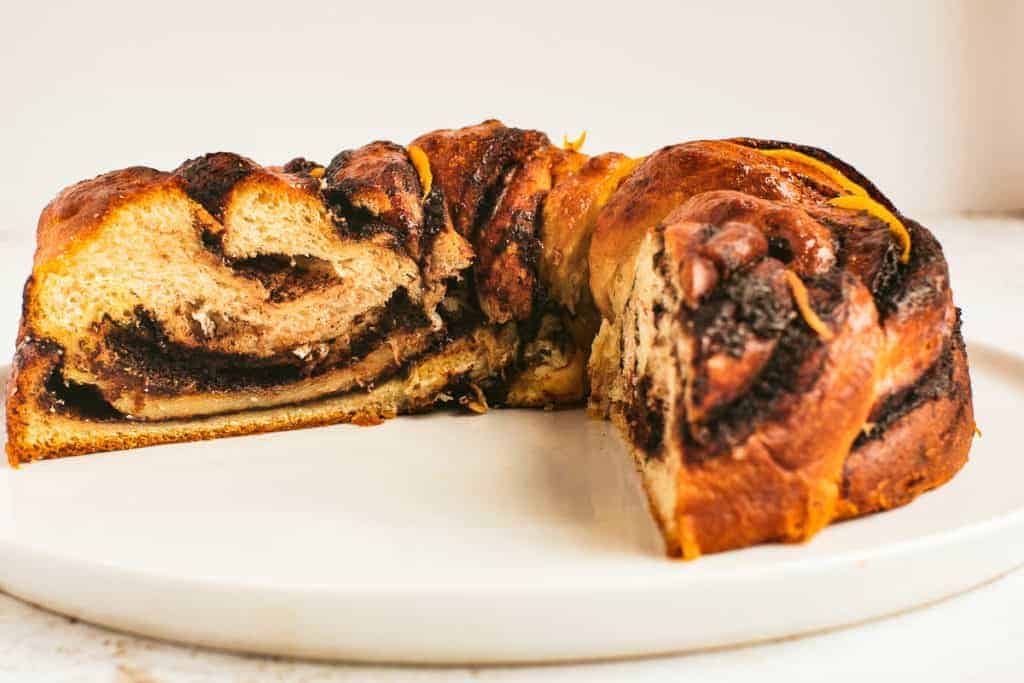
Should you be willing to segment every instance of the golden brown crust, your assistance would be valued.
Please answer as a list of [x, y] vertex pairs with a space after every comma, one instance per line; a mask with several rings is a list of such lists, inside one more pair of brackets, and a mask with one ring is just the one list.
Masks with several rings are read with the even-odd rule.
[[[339, 206], [343, 210], [349, 208], [358, 210], [352, 222], [376, 220], [392, 229], [405, 243], [414, 257], [419, 257], [421, 235], [423, 228], [422, 188], [416, 170], [409, 159], [405, 149], [393, 143], [378, 141], [355, 150], [348, 150], [337, 155], [326, 169], [324, 176], [324, 194], [328, 203]], [[354, 223], [349, 229], [358, 231], [362, 227]]]
[[37, 246], [34, 262], [34, 269], [44, 268], [47, 263], [73, 247], [76, 242], [88, 239], [89, 235], [112, 210], [135, 199], [141, 194], [170, 181], [170, 174], [145, 167], [132, 167], [126, 169], [110, 172], [73, 185], [59, 193], [42, 212], [37, 226]]
[[606, 153], [588, 159], [564, 179], [557, 183], [546, 199], [541, 227], [541, 239], [543, 246], [541, 261], [541, 272], [551, 291], [572, 312], [584, 298], [589, 299], [589, 250], [597, 216], [624, 178], [630, 174], [641, 161], [617, 153]]
[[[951, 350], [950, 382], [937, 396], [922, 402], [876, 435], [872, 435], [855, 444], [844, 464], [842, 483], [842, 497], [837, 513], [837, 519], [846, 519], [905, 505], [922, 493], [941, 485], [953, 477], [965, 463], [976, 430], [966, 352], [961, 341], [956, 337]], [[946, 373], [946, 367], [937, 369]]]

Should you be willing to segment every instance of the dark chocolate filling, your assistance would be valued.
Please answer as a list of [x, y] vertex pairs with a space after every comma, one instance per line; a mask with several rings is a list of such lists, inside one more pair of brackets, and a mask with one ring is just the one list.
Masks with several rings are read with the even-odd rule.
[[[110, 421], [125, 420], [126, 416], [109, 404], [95, 386], [68, 381], [63, 378], [63, 361], [55, 365], [48, 378], [45, 387], [47, 391], [39, 398], [45, 409], [62, 414], [67, 414], [86, 421]], [[429, 356], [440, 352], [450, 344], [480, 328], [483, 324], [482, 317], [477, 318], [467, 315], [468, 320], [452, 320], [458, 324], [431, 336], [429, 344], [425, 350], [406, 359], [400, 365], [388, 369], [376, 377], [367, 387], [398, 377], [404, 377], [414, 365]], [[492, 405], [496, 405], [507, 393], [505, 372], [478, 383]], [[472, 393], [468, 377], [454, 377], [443, 392], [459, 396]], [[294, 405], [316, 402], [331, 397], [351, 393], [351, 388], [322, 395]], [[242, 390], [255, 386], [253, 382], [243, 380], [231, 389]], [[241, 372], [245, 372], [246, 368], [237, 368]], [[255, 406], [253, 410], [260, 410], [261, 406]], [[186, 419], [205, 416], [197, 415]], [[265, 370], [261, 369], [254, 372], [260, 373]], [[173, 422], [178, 420], [170, 419], [165, 421]]]
[[794, 259], [794, 253], [791, 245], [788, 239], [775, 235], [768, 235], [768, 256], [776, 259], [785, 264], [789, 264]]
[[[337, 229], [344, 236], [354, 239], [365, 239], [384, 234], [393, 237], [392, 247], [405, 253], [412, 252], [410, 241], [417, 238], [423, 226], [406, 217], [399, 215], [379, 215], [354, 203], [354, 198], [370, 189], [390, 196], [394, 193], [418, 195], [421, 191], [418, 175], [409, 161], [404, 148], [391, 142], [379, 141], [355, 150], [345, 150], [336, 155], [325, 169], [321, 195], [325, 205], [329, 208]], [[389, 153], [402, 161], [388, 162], [377, 168], [372, 180], [346, 174], [347, 167], [368, 155], [374, 156]]]
[[[766, 283], [748, 277], [731, 286], [727, 284], [719, 289], [735, 305], [734, 318], [721, 327], [726, 344], [712, 336], [718, 328], [701, 328], [701, 317], [693, 324], [695, 336], [701, 340], [699, 355], [693, 364], [698, 374], [694, 377], [693, 392], [698, 398], [703, 390], [702, 360], [712, 351], [723, 350], [730, 352], [734, 334], [741, 340], [752, 333], [763, 339], [778, 339], [772, 355], [751, 385], [742, 396], [715, 409], [704, 423], [691, 424], [685, 419], [679, 426], [682, 438], [689, 446], [686, 450], [686, 459], [694, 464], [727, 452], [743, 443], [763, 421], [779, 414], [787, 404], [786, 397], [802, 394], [812, 387], [823, 371], [827, 355], [819, 337], [794, 310], [789, 300], [781, 301], [765, 288]], [[802, 278], [813, 298], [815, 313], [826, 319], [833, 317], [842, 301], [843, 273], [834, 272], [827, 276]]]
[[342, 282], [330, 262], [315, 257], [275, 255], [262, 255], [252, 258], [232, 261], [230, 265], [236, 273], [260, 281], [269, 293], [269, 302], [278, 303], [294, 300], [309, 292]]
[[[680, 435], [686, 445], [686, 460], [691, 463], [699, 463], [727, 452], [743, 443], [762, 421], [776, 414], [785, 395], [798, 395], [810, 389], [823, 371], [826, 354], [812, 355], [824, 348], [819, 337], [805, 325], [801, 318], [790, 323], [782, 333], [774, 352], [754, 382], [744, 395], [716, 410], [705, 423], [691, 426], [686, 420], [680, 424]], [[812, 367], [805, 367], [809, 360]]]
[[736, 357], [741, 356], [751, 334], [763, 339], [775, 338], [797, 317], [789, 298], [781, 298], [772, 283], [751, 273], [747, 270], [733, 275], [714, 291], [692, 314], [691, 324], [695, 337], [701, 340], [703, 355], [711, 355], [717, 352], [724, 352]]
[[447, 208], [442, 190], [438, 187], [434, 187], [424, 199], [423, 204], [424, 222], [420, 239], [420, 254], [432, 254], [433, 244], [437, 237], [444, 229], [448, 221]]
[[345, 195], [329, 195], [325, 193], [326, 202], [334, 221], [336, 230], [343, 236], [350, 239], [359, 240], [369, 239], [378, 235], [387, 235], [391, 237], [390, 246], [394, 249], [403, 253], [407, 253], [409, 233], [406, 228], [383, 221], [376, 215], [361, 207], [353, 206]]
[[285, 164], [282, 169], [286, 173], [298, 175], [310, 175], [312, 171], [323, 166], [314, 161], [308, 160], [303, 157], [296, 157]]
[[65, 380], [62, 373], [63, 361], [54, 367], [45, 384], [46, 391], [40, 399], [47, 402], [46, 408], [62, 414], [72, 414], [81, 419], [95, 421], [108, 421], [123, 418], [122, 414], [111, 406], [104, 398], [95, 386]]
[[[107, 321], [106, 346], [113, 356], [113, 361], [97, 362], [93, 370], [96, 374], [111, 377], [127, 388], [145, 386], [148, 393], [156, 395], [175, 395], [187, 391], [235, 391], [290, 383], [359, 361], [396, 331], [418, 329], [428, 326], [429, 321], [420, 307], [410, 300], [405, 288], [399, 288], [383, 308], [378, 319], [346, 346], [310, 360], [302, 358], [290, 352], [267, 357], [217, 352], [186, 346], [169, 339], [157, 321], [144, 309], [135, 310], [135, 320], [129, 325], [116, 325]], [[324, 344], [330, 348], [335, 340], [325, 340]]]
[[[499, 201], [504, 193], [512, 175], [518, 167], [518, 163], [512, 162], [503, 165], [493, 181], [483, 189], [480, 201], [474, 208], [474, 220], [471, 226], [471, 233], [469, 237], [475, 246], [479, 235], [493, 217], [497, 208]], [[470, 181], [476, 181], [475, 175]]]
[[899, 262], [900, 248], [887, 228], [872, 230], [851, 229], [830, 220], [821, 221], [831, 228], [839, 243], [839, 266], [856, 275], [870, 291], [882, 320], [895, 309], [896, 303], [895, 298], [903, 283], [905, 267]]
[[958, 309], [958, 320], [953, 334], [946, 344], [940, 356], [930, 368], [922, 374], [916, 383], [892, 394], [876, 407], [869, 418], [870, 428], [860, 433], [852, 446], [854, 450], [870, 442], [883, 437], [888, 430], [901, 419], [926, 403], [952, 395], [961, 389], [954, 380], [954, 352], [964, 349], [960, 328]]
[[651, 378], [644, 375], [635, 386], [633, 399], [629, 404], [626, 415], [632, 441], [638, 448], [642, 450], [647, 460], [660, 455], [664, 439], [666, 406], [662, 400], [651, 395]]
[[[71, 416], [84, 421], [125, 421], [127, 417], [108, 403], [94, 386], [63, 380], [61, 363], [54, 367], [45, 385], [47, 390], [39, 399], [45, 409]], [[424, 358], [441, 351], [455, 339], [442, 334], [435, 336], [426, 350], [407, 359], [401, 365], [389, 369], [377, 376], [365, 389], [372, 389], [374, 385], [399, 377], [407, 376], [410, 369]], [[347, 389], [322, 395], [292, 405], [304, 405], [353, 392]], [[460, 382], [456, 377], [444, 391], [451, 393], [469, 389], [469, 382]], [[151, 422], [173, 422], [208, 417], [208, 415], [197, 415], [184, 418], [173, 418], [165, 420], [152, 420]], [[256, 405], [251, 410], [270, 410], [281, 406], [264, 407]], [[487, 391], [490, 382], [500, 382], [499, 378], [493, 378], [481, 385]]]
[[487, 137], [476, 142], [485, 148], [476, 167], [463, 181], [463, 186], [459, 194], [461, 201], [455, 201], [450, 208], [457, 229], [475, 243], [480, 231], [492, 217], [512, 173], [519, 167], [537, 150], [549, 144], [547, 137], [541, 133], [519, 129], [502, 127], [489, 133]]
[[208, 212], [219, 220], [223, 220], [223, 212], [226, 199], [233, 186], [260, 168], [255, 163], [234, 153], [219, 152], [208, 154], [185, 162], [175, 171], [175, 175], [180, 179], [184, 190], [192, 199], [204, 207]]
[[243, 259], [232, 258], [225, 255], [223, 249], [223, 235], [198, 222], [195, 227], [199, 232], [203, 246], [238, 275], [260, 281], [269, 293], [269, 301], [276, 303], [297, 299], [307, 293], [343, 282], [329, 261], [315, 257], [299, 255], [269, 254]]
[[904, 224], [911, 236], [912, 246], [909, 263], [900, 265], [900, 272], [902, 276], [887, 294], [887, 298], [879, 305], [880, 311], [884, 310], [890, 314], [898, 309], [910, 311], [931, 309], [945, 304], [949, 286], [947, 266], [940, 245], [930, 233], [913, 220], [905, 220]]

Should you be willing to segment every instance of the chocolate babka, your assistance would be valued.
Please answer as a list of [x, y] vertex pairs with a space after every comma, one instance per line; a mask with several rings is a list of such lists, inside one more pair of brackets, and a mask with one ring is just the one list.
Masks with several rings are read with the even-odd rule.
[[426, 134], [405, 147], [383, 141], [340, 153], [326, 166], [298, 158], [280, 167], [264, 167], [236, 154], [217, 153], [190, 160], [170, 173], [135, 166], [66, 188], [41, 214], [33, 272], [25, 287], [23, 313], [7, 403], [7, 451], [11, 462], [342, 422], [364, 424], [445, 405], [482, 413], [488, 406], [549, 407], [587, 402], [593, 415], [612, 419], [630, 446], [670, 553], [687, 557], [764, 542], [805, 540], [829, 522], [897, 506], [950, 479], [965, 462], [975, 428], [965, 350], [942, 249], [926, 228], [904, 216], [858, 171], [819, 149], [754, 138], [692, 142], [666, 147], [640, 160], [614, 153], [587, 157], [576, 141], [554, 146], [544, 134], [487, 123]]

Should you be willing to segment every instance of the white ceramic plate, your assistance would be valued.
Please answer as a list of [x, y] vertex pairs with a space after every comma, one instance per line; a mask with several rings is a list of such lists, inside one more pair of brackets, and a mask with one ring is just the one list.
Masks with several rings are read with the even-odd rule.
[[0, 587], [12, 594], [74, 617], [132, 632], [228, 649], [323, 658], [419, 662], [542, 661], [637, 655], [719, 646], [805, 633], [892, 613], [965, 590], [1024, 563], [1024, 460], [1019, 452], [1018, 406], [1024, 394], [1024, 360], [977, 344], [971, 350], [977, 414], [985, 436], [976, 442], [969, 465], [951, 484], [903, 509], [828, 528], [808, 545], [759, 547], [684, 563], [666, 560], [624, 448], [608, 425], [587, 420], [581, 412], [494, 411], [483, 417], [434, 416], [397, 419], [374, 429], [343, 426], [74, 458], [0, 470]]

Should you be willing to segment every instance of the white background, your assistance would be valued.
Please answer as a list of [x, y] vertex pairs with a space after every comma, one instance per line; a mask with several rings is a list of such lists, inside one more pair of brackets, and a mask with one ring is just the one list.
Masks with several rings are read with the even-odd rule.
[[[404, 143], [421, 132], [498, 117], [513, 125], [543, 129], [555, 138], [588, 130], [587, 151], [617, 150], [637, 155], [685, 139], [749, 134], [824, 146], [863, 170], [908, 214], [1024, 208], [1024, 1], [956, 2], [843, 2], [654, 3], [458, 2], [353, 3], [303, 2], [16, 2], [0, 0], [0, 238], [5, 246], [3, 311], [13, 310], [25, 274], [37, 213], [61, 186], [110, 169], [139, 163], [169, 169], [187, 157], [219, 149], [241, 152], [263, 163], [280, 163], [299, 154], [325, 162], [338, 151], [381, 137]], [[843, 651], [856, 658], [843, 671], [929, 671], [933, 679], [984, 671], [987, 663], [1010, 672], [1024, 627], [1006, 601], [1024, 602], [1019, 575], [1015, 584], [934, 611], [818, 639], [679, 660], [670, 659], [577, 672], [629, 679], [648, 673], [670, 679], [686, 669], [722, 680], [769, 661], [781, 672], [815, 671], [813, 678], [834, 677]], [[22, 652], [21, 681], [40, 657], [61, 661], [61, 643], [81, 643], [80, 634], [0, 603], [0, 653]], [[950, 258], [961, 299], [973, 298], [965, 319], [1000, 318], [981, 282], [957, 282], [957, 259]], [[207, 663], [260, 681], [274, 667], [215, 657]], [[187, 671], [194, 654], [160, 646], [164, 672]], [[1024, 327], [976, 326], [982, 337], [1024, 338]], [[11, 349], [15, 322], [7, 315], [0, 325], [0, 348]], [[319, 680], [328, 673], [318, 667], [287, 680]], [[95, 649], [95, 666], [117, 654]], [[546, 669], [533, 679], [555, 679], [559, 669]], [[417, 681], [443, 678], [441, 673], [418, 672]], [[972, 647], [979, 651], [978, 668], [969, 667]], [[956, 242], [966, 254], [972, 241], [962, 236]], [[999, 227], [1019, 233], [1022, 223]]]
[[263, 163], [280, 163], [301, 154], [326, 162], [336, 151], [382, 137], [404, 142], [429, 129], [473, 123], [490, 116], [555, 136], [589, 130], [588, 150], [643, 154], [663, 145], [692, 138], [749, 135], [782, 138], [826, 147], [865, 171], [906, 210], [1024, 207], [1024, 38], [1024, 3], [1014, 0], [967, 2], [711, 2], [701, 5], [635, 0], [619, 3], [516, 0], [509, 2], [357, 2], [176, 0], [172, 2], [5, 2], [0, 25], [3, 106], [0, 110], [0, 200], [9, 229], [29, 230], [43, 204], [64, 184], [132, 163], [171, 169], [186, 157], [221, 148], [246, 154]]

